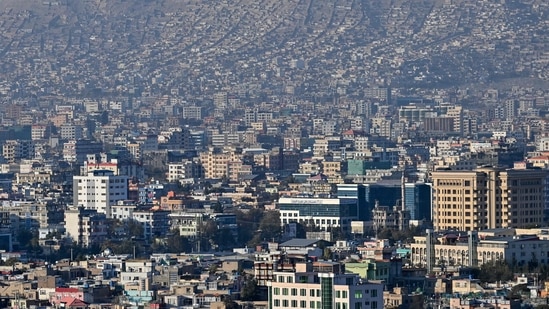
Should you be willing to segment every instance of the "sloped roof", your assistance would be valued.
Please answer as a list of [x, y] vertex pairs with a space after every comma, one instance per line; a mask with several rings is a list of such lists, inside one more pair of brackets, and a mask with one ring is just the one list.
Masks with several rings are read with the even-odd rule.
[[293, 239], [292, 239], [280, 244], [280, 247], [309, 247], [313, 245], [319, 241], [320, 240], [305, 239], [295, 238]]
[[66, 305], [66, 307], [86, 307], [87, 305], [86, 303], [81, 300], [77, 298], [67, 297], [66, 297], [61, 300], [61, 303], [65, 303]]

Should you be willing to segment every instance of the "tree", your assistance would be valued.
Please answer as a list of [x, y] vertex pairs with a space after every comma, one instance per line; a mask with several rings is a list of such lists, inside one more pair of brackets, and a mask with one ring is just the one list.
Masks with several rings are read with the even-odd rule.
[[226, 295], [223, 299], [223, 303], [224, 303], [226, 309], [237, 309], [239, 308], [238, 304], [234, 301], [230, 295]]
[[141, 223], [138, 222], [134, 220], [128, 220], [126, 223], [126, 230], [128, 231], [129, 235], [129, 236], [139, 238], [144, 237], [144, 229]]
[[281, 230], [280, 219], [280, 212], [276, 211], [265, 211], [259, 225], [259, 229], [261, 230], [261, 235], [263, 239], [269, 239], [278, 238], [280, 234]]
[[332, 259], [332, 252], [327, 246], [325, 249], [324, 247], [323, 254], [323, 259], [328, 260]]
[[514, 286], [513, 286], [511, 290], [508, 293], [507, 297], [510, 299], [520, 299], [523, 292], [528, 292], [529, 290], [526, 284], [519, 284]]
[[260, 209], [251, 209], [245, 212], [239, 210], [235, 211], [236, 218], [238, 229], [238, 243], [243, 244], [250, 243], [258, 226], [261, 219], [263, 215], [263, 211]]
[[252, 301], [257, 300], [258, 295], [259, 291], [256, 279], [252, 277], [248, 277], [244, 282], [241, 291], [240, 296], [242, 300], [247, 301]]
[[166, 242], [167, 250], [171, 252], [181, 253], [182, 252], [186, 252], [190, 251], [191, 245], [189, 241], [186, 237], [180, 236], [179, 232], [180, 231], [176, 230], [171, 235], [167, 237]]
[[214, 213], [223, 213], [223, 207], [221, 203], [219, 202], [215, 202], [217, 203], [214, 203], [212, 208], [213, 208]]
[[491, 261], [483, 264], [480, 268], [478, 276], [480, 280], [484, 282], [488, 282], [507, 281], [513, 279], [513, 273], [509, 264], [501, 260], [496, 261]]

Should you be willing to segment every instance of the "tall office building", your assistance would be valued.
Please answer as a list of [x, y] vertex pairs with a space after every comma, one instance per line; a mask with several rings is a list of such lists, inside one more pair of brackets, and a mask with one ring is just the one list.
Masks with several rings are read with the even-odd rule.
[[89, 172], [86, 176], [73, 176], [73, 202], [74, 206], [82, 206], [86, 209], [92, 209], [105, 214], [109, 219], [111, 216], [111, 206], [116, 204], [118, 200], [128, 200], [128, 177], [114, 175], [114, 172], [109, 170], [97, 170]]
[[361, 184], [337, 184], [337, 198], [356, 200], [357, 204], [358, 219], [362, 221], [366, 221], [371, 215], [371, 210], [369, 210], [366, 198], [366, 187]]
[[422, 183], [405, 183], [404, 196], [404, 203], [405, 209], [409, 212], [411, 220], [422, 220], [431, 221], [432, 200], [431, 193], [432, 189], [430, 184]]
[[467, 231], [495, 228], [540, 226], [543, 222], [543, 211], [545, 207], [545, 187], [548, 174], [545, 170], [527, 169], [482, 168], [471, 171], [436, 171], [432, 173], [433, 193], [433, 223], [435, 230], [446, 230], [453, 229]]

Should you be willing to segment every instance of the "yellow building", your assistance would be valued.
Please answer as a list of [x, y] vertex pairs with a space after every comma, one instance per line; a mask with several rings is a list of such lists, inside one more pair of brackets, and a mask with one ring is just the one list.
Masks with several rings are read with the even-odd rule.
[[545, 199], [544, 189], [548, 171], [533, 169], [510, 169], [482, 168], [471, 171], [436, 171], [432, 173], [433, 193], [433, 223], [435, 230], [456, 230], [465, 231], [498, 228], [538, 226], [542, 224]]
[[205, 152], [200, 153], [200, 161], [203, 165], [205, 178], [210, 179], [219, 179], [224, 177], [228, 177], [232, 178], [239, 173], [239, 169], [243, 166], [242, 161], [242, 153], [238, 152], [234, 149], [227, 148], [222, 150], [218, 149], [211, 149]]

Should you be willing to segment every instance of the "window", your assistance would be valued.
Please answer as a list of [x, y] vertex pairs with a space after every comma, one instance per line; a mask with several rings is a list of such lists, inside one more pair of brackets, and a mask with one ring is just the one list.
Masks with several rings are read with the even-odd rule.
[[287, 279], [287, 283], [293, 283], [293, 277], [292, 276], [288, 276]]
[[282, 291], [282, 295], [288, 295], [288, 288], [283, 288]]
[[282, 301], [282, 307], [288, 307], [289, 301], [288, 303], [288, 299], [287, 301], [286, 299]]
[[306, 308], [307, 306], [306, 301], [302, 300], [301, 302], [300, 300], [300, 308]]
[[310, 289], [309, 291], [309, 295], [310, 297], [314, 297], [315, 295], [315, 290], [314, 289]]
[[362, 303], [358, 302], [356, 303], [355, 304], [355, 309], [362, 309]]
[[315, 308], [315, 301], [310, 301], [309, 307], [313, 309]]
[[377, 290], [372, 290], [371, 293], [371, 297], [377, 297]]
[[297, 308], [297, 300], [292, 300], [291, 303], [291, 307], [293, 308]]
[[346, 300], [347, 296], [347, 291], [342, 291], [342, 298], [345, 298]]
[[306, 296], [306, 289], [300, 289], [300, 296]]
[[280, 295], [280, 288], [276, 287], [274, 289], [274, 295]]
[[274, 302], [274, 306], [279, 307], [280, 305], [280, 300], [279, 299], [275, 299]]
[[336, 291], [336, 298], [341, 298], [341, 291]]
[[356, 292], [355, 290], [354, 298], [356, 299], [360, 299], [364, 296], [363, 295], [361, 290], [357, 290]]
[[376, 300], [375, 302], [374, 300], [371, 304], [371, 308], [373, 309], [377, 309], [378, 307]]
[[293, 296], [297, 296], [297, 289], [296, 288], [292, 288], [291, 291], [291, 295]]

